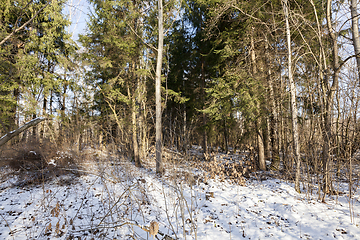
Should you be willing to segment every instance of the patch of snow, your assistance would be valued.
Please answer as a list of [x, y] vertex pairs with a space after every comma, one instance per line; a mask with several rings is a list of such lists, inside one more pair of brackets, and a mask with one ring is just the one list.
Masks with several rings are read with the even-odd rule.
[[[126, 239], [128, 235], [138, 239], [146, 239], [150, 236], [145, 230], [153, 220], [159, 223], [159, 240], [164, 238], [160, 234], [166, 234], [173, 239], [233, 239], [360, 239], [360, 212], [359, 191], [355, 193], [350, 203], [347, 193], [330, 198], [324, 203], [317, 200], [317, 196], [304, 193], [300, 194], [295, 191], [293, 184], [277, 179], [269, 179], [264, 181], [250, 180], [245, 187], [226, 182], [221, 182], [217, 179], [190, 185], [183, 181], [173, 181], [170, 173], [162, 178], [157, 177], [153, 169], [138, 169], [126, 161], [120, 164], [106, 163], [98, 163], [89, 166], [86, 174], [73, 181], [71, 185], [58, 184], [62, 181], [37, 186], [16, 188], [4, 182], [0, 186], [0, 214], [3, 218], [0, 222], [0, 239], [66, 239], [70, 236], [91, 239]], [[346, 192], [347, 184], [342, 184], [341, 191]]]
[[36, 155], [38, 154], [34, 151], [29, 151], [29, 153], [31, 153], [35, 155]]
[[50, 162], [47, 163], [50, 165], [56, 166], [55, 159], [51, 159]]

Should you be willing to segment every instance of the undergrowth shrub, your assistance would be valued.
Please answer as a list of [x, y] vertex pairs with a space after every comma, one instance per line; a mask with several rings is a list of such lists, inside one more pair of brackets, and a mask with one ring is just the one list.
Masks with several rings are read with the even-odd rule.
[[72, 177], [76, 177], [80, 175], [79, 169], [80, 167], [80, 163], [78, 154], [72, 151], [68, 152], [55, 144], [52, 144], [48, 141], [39, 142], [39, 141], [34, 140], [27, 142], [21, 142], [11, 146], [1, 152], [1, 160], [3, 163], [3, 167], [8, 167], [11, 175], [18, 175], [18, 184], [20, 185], [37, 184], [51, 180], [57, 177], [67, 175]]
[[243, 166], [239, 163], [221, 160], [216, 160], [218, 159], [214, 158], [210, 161], [196, 161], [191, 163], [192, 166], [201, 169], [205, 171], [204, 178], [205, 183], [209, 179], [214, 179], [219, 176], [220, 181], [229, 180], [234, 183], [241, 185], [245, 185], [246, 181], [244, 177], [249, 177], [249, 168]]

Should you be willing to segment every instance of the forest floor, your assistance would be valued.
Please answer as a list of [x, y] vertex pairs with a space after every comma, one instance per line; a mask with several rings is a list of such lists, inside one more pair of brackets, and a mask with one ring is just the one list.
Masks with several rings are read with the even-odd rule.
[[[0, 180], [0, 239], [140, 239], [153, 239], [149, 233], [157, 233], [155, 239], [207, 239], [211, 240], [254, 239], [360, 239], [360, 191], [354, 190], [353, 197], [349, 199], [347, 182], [335, 183], [339, 194], [326, 197], [325, 202], [320, 201], [317, 194], [297, 193], [292, 182], [273, 177], [268, 173], [254, 173], [243, 183], [239, 184], [217, 178], [204, 180], [202, 170], [191, 168], [186, 163], [178, 164], [166, 162], [166, 175], [160, 177], [156, 175], [153, 157], [144, 163], [144, 168], [138, 169], [126, 159], [118, 159], [98, 151], [89, 151], [93, 159], [82, 162], [80, 167], [69, 166], [66, 174], [55, 174], [52, 178], [37, 182], [22, 171], [13, 172], [8, 167], [2, 166]], [[49, 164], [56, 165], [56, 159]]]

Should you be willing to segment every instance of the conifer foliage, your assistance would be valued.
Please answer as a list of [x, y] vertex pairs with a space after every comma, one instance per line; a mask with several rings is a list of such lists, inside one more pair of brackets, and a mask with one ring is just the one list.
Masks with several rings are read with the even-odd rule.
[[[78, 151], [88, 147], [104, 149], [127, 157], [138, 167], [144, 166], [144, 160], [151, 158], [156, 162], [156, 171], [162, 175], [167, 167], [163, 150], [175, 151], [188, 157], [195, 145], [201, 154], [197, 161], [211, 161], [218, 151], [240, 155], [251, 162], [252, 170], [281, 171], [296, 182], [296, 190], [301, 192], [300, 181], [313, 181], [312, 174], [318, 176], [316, 181], [324, 194], [334, 193], [332, 185], [335, 172], [340, 174], [342, 167], [350, 165], [360, 151], [359, 126], [359, 70], [357, 1], [284, 0], [280, 1], [188, 0], [87, 0], [90, 5], [86, 30], [80, 36], [78, 44], [72, 40], [69, 33], [69, 17], [64, 14], [65, 0], [9, 0], [0, 5], [0, 134], [4, 135], [16, 129], [22, 124], [38, 117], [46, 117], [47, 121], [7, 143], [6, 147], [35, 138], [41, 141], [47, 140], [62, 145], [67, 144]], [[354, 49], [347, 48], [350, 43]], [[344, 16], [336, 19], [337, 14]]]

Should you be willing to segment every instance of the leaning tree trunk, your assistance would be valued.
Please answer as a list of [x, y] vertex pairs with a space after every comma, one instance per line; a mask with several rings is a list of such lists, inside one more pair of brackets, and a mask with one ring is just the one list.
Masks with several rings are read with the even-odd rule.
[[41, 122], [45, 120], [45, 118], [36, 118], [24, 124], [24, 125], [13, 131], [9, 132], [2, 137], [0, 139], [0, 147], [7, 143], [10, 140], [14, 137], [18, 135], [26, 130], [31, 127], [35, 126]]
[[161, 133], [162, 129], [161, 124], [161, 115], [162, 111], [161, 106], [161, 72], [162, 68], [163, 48], [164, 31], [163, 28], [163, 7], [162, 0], [158, 0], [158, 48], [156, 72], [155, 88], [156, 100], [156, 173], [163, 174], [164, 170], [162, 159], [162, 146]]
[[288, 75], [290, 87], [291, 100], [290, 98], [291, 106], [292, 127], [293, 133], [294, 156], [295, 157], [296, 165], [295, 186], [295, 190], [300, 193], [300, 185], [299, 181], [300, 177], [300, 151], [299, 142], [298, 127], [297, 116], [296, 95], [296, 91], [294, 82], [292, 74], [292, 60], [291, 43], [291, 39], [289, 21], [289, 13], [288, 4], [287, 0], [283, 0], [283, 7], [285, 16], [286, 32], [287, 41], [288, 57]]

